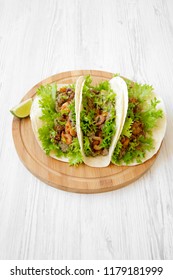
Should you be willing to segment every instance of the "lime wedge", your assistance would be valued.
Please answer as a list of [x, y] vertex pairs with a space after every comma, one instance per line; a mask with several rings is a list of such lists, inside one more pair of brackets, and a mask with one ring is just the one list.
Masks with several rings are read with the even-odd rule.
[[22, 102], [16, 106], [11, 109], [10, 112], [15, 116], [19, 118], [24, 118], [30, 115], [30, 113], [32, 102], [32, 98], [30, 98]]

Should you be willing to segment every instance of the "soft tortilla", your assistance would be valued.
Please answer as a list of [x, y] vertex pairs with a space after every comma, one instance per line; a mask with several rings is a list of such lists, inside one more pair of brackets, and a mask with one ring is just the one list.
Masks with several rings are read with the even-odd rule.
[[[39, 105], [39, 98], [40, 97], [36, 96], [33, 101], [30, 114], [31, 123], [34, 134], [38, 143], [42, 150], [43, 150], [42, 144], [39, 138], [39, 135], [38, 130], [43, 126], [43, 122], [40, 118], [42, 115], [42, 110]], [[67, 162], [69, 161], [68, 158], [64, 157], [57, 157], [55, 152], [51, 151], [49, 155], [53, 158], [54, 158], [60, 161]], [[57, 89], [59, 89], [62, 87], [68, 86], [64, 84], [57, 84]]]
[[112, 157], [113, 152], [122, 130], [127, 112], [128, 104], [128, 95], [127, 86], [123, 79], [119, 77], [115, 77], [110, 80], [110, 83], [111, 87], [116, 94], [116, 104], [115, 108], [116, 114], [116, 132], [114, 136], [113, 137], [111, 145], [109, 149], [109, 152], [107, 156], [101, 156], [101, 155], [94, 157], [86, 157], [84, 152], [83, 143], [83, 135], [80, 124], [80, 114], [82, 110], [83, 106], [82, 105], [82, 95], [83, 87], [85, 80], [85, 79], [82, 75], [77, 81], [78, 89], [76, 93], [76, 98], [78, 98], [78, 110], [76, 110], [76, 125], [77, 133], [82, 154], [84, 163], [89, 166], [92, 167], [105, 167], [109, 165]]
[[[143, 163], [153, 157], [158, 151], [162, 143], [163, 139], [165, 135], [167, 123], [166, 116], [166, 112], [163, 100], [157, 95], [154, 92], [152, 98], [156, 97], [160, 102], [157, 106], [157, 109], [162, 109], [163, 113], [163, 118], [158, 119], [157, 124], [158, 125], [154, 128], [153, 129], [152, 134], [154, 141], [154, 149], [150, 151], [146, 151], [146, 153], [145, 157], [142, 161], [142, 163]], [[141, 164], [135, 160], [133, 161], [135, 162], [128, 164], [127, 164], [124, 162], [121, 163], [120, 166], [124, 165], [125, 166], [133, 166]], [[150, 101], [149, 99], [148, 102]]]

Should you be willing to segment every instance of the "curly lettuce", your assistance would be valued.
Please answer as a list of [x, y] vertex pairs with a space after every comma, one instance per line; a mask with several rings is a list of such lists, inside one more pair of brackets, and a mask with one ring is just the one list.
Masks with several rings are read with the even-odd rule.
[[92, 146], [92, 137], [97, 135], [98, 131], [98, 127], [96, 123], [96, 119], [99, 114], [105, 114], [106, 120], [102, 126], [101, 131], [102, 129], [102, 137], [101, 135], [102, 140], [100, 144], [100, 149], [109, 149], [112, 141], [113, 136], [116, 130], [116, 114], [115, 109], [116, 95], [113, 91], [110, 86], [109, 81], [103, 81], [94, 86], [92, 84], [92, 80], [90, 76], [87, 76], [84, 84], [83, 91], [82, 102], [83, 108], [80, 114], [80, 122], [81, 128], [83, 135], [83, 144], [84, 152], [86, 156], [94, 156], [99, 153], [93, 151]]
[[[65, 152], [62, 151], [61, 148], [57, 142], [55, 142], [54, 137], [56, 134], [56, 132], [54, 128], [55, 124], [54, 123], [55, 119], [59, 118], [60, 114], [64, 114], [63, 110], [61, 113], [56, 111], [55, 108], [55, 100], [57, 88], [57, 84], [48, 84], [46, 85], [42, 85], [38, 88], [37, 93], [39, 97], [39, 105], [42, 111], [42, 114], [40, 118], [41, 119], [43, 123], [42, 127], [38, 129], [39, 138], [42, 144], [42, 146], [46, 154], [49, 155], [53, 151], [57, 157], [67, 157], [70, 165], [77, 165], [81, 163], [82, 163], [82, 157], [78, 140], [77, 138], [73, 138], [72, 142], [69, 146], [67, 151]], [[75, 125], [76, 121], [75, 108], [75, 104], [74, 100], [69, 104], [69, 108], [71, 113], [71, 118]], [[58, 124], [62, 124], [61, 120]]]
[[[154, 96], [153, 91], [153, 87], [149, 85], [136, 83], [129, 80], [125, 79], [128, 89], [129, 102], [128, 106], [128, 110], [124, 126], [119, 140], [113, 154], [112, 159], [112, 163], [116, 164], [121, 165], [121, 163], [130, 164], [134, 162], [141, 163], [145, 156], [147, 151], [150, 151], [154, 149], [154, 140], [152, 131], [157, 125], [158, 120], [163, 117], [163, 113], [162, 109], [158, 109], [158, 105], [160, 101]], [[133, 135], [133, 127], [135, 123], [139, 123], [142, 128], [142, 132], [137, 135]], [[126, 141], [126, 145], [122, 144]]]

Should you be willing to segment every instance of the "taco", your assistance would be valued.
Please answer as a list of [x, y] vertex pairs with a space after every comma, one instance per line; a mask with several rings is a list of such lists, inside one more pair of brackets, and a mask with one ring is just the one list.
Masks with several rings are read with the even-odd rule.
[[166, 128], [166, 114], [164, 104], [162, 99], [154, 93], [154, 90], [152, 86], [146, 84], [142, 85], [138, 83], [133, 82], [127, 79], [124, 79], [127, 85], [128, 89], [128, 108], [125, 123], [118, 141], [113, 154], [112, 159], [112, 163], [119, 165], [126, 165], [130, 166], [139, 164], [143, 163], [147, 160], [154, 156], [158, 151], [160, 147], [165, 134]]
[[31, 109], [30, 115], [32, 127], [36, 138], [40, 146], [46, 154], [60, 161], [69, 162], [70, 165], [77, 165], [83, 162], [89, 166], [98, 167], [103, 167], [108, 166], [111, 162], [116, 165], [135, 165], [140, 164], [151, 158], [160, 148], [166, 129], [166, 113], [162, 99], [155, 94], [152, 86], [139, 84], [124, 78], [115, 77], [108, 81], [103, 81], [94, 86], [90, 76], [77, 78], [76, 84], [69, 85], [53, 84], [41, 85], [37, 90]]
[[75, 92], [75, 84], [69, 85], [48, 84], [46, 85], [42, 85], [37, 89], [36, 96], [33, 102], [30, 115], [33, 131], [38, 142], [40, 146], [45, 152], [48, 155], [60, 161], [69, 162], [70, 165], [76, 165], [82, 162], [82, 157], [76, 131], [76, 119]]
[[78, 92], [76, 92], [76, 97], [79, 101], [78, 109], [76, 112], [76, 127], [83, 160], [86, 165], [93, 167], [105, 167], [109, 165], [117, 142], [124, 124], [127, 111], [127, 105], [128, 95], [126, 83], [119, 77], [115, 77], [108, 81], [103, 81], [96, 85], [92, 85], [92, 81], [90, 76], [85, 77], [80, 77], [77, 82], [78, 86]]

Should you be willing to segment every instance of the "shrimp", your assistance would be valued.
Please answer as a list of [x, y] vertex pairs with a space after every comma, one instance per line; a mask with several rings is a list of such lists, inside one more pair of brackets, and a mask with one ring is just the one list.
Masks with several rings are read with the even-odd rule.
[[93, 146], [94, 150], [98, 151], [102, 149], [103, 148], [98, 145], [95, 145]]
[[77, 136], [76, 129], [72, 127], [70, 130], [70, 135], [74, 137]]
[[101, 146], [100, 148], [101, 141], [102, 143], [102, 138], [98, 136], [95, 136], [91, 138], [94, 140], [93, 143], [93, 149], [97, 151], [101, 150], [102, 148]]
[[96, 126], [99, 126], [105, 122], [106, 118], [105, 114], [100, 114], [102, 115], [99, 115], [95, 118]]
[[71, 127], [72, 129], [71, 124], [70, 120], [69, 119], [65, 125], [65, 131], [66, 133], [70, 133]]
[[59, 92], [62, 92], [60, 93], [65, 92], [67, 91], [67, 88], [65, 87], [61, 87], [63, 88], [60, 88]]
[[72, 142], [72, 136], [70, 134], [62, 132], [61, 134], [61, 138], [62, 142], [67, 143], [65, 144], [70, 145]]
[[68, 120], [65, 126], [65, 131], [68, 135], [69, 134], [74, 137], [75, 136], [77, 135], [76, 131], [74, 127], [72, 127], [72, 125], [70, 121], [71, 120]]
[[62, 103], [64, 104], [62, 105], [60, 110], [63, 111], [67, 112], [68, 114], [70, 111], [70, 110], [68, 106], [69, 104], [69, 102], [64, 102], [66, 103]]

